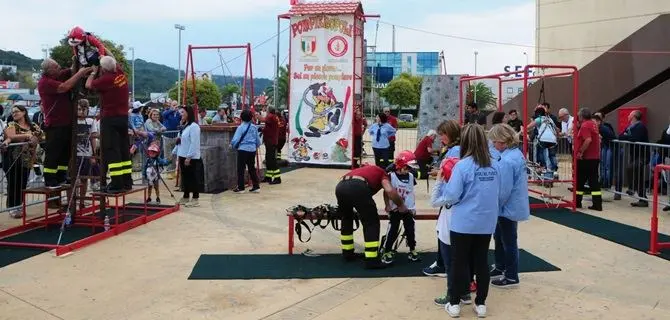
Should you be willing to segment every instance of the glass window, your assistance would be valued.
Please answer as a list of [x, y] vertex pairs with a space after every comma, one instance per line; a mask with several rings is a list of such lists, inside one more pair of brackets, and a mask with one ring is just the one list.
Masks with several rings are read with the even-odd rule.
[[514, 88], [510, 87], [508, 87], [506, 91], [507, 91], [508, 94], [513, 94], [514, 92]]

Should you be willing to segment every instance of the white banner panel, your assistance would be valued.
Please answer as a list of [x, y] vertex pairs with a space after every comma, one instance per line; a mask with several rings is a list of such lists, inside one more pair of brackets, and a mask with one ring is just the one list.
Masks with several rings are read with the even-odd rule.
[[290, 133], [289, 158], [291, 162], [330, 165], [350, 165], [353, 150], [352, 135], [354, 80], [354, 15], [304, 15], [291, 17], [290, 82], [290, 102], [289, 113]]

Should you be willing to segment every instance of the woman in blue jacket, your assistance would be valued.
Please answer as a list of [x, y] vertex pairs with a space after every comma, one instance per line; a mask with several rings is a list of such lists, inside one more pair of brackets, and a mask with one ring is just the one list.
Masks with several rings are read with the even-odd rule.
[[243, 110], [240, 116], [242, 123], [237, 128], [231, 141], [231, 147], [237, 151], [237, 164], [238, 186], [232, 191], [236, 193], [245, 193], [245, 166], [248, 171], [252, 182], [252, 187], [249, 192], [257, 193], [260, 192], [259, 181], [255, 165], [257, 148], [261, 145], [261, 141], [257, 126], [251, 122], [253, 117], [250, 110]]
[[526, 169], [526, 161], [519, 147], [518, 135], [510, 125], [500, 124], [494, 126], [489, 132], [489, 138], [501, 155], [499, 162], [499, 174], [501, 183], [499, 200], [500, 204], [500, 211], [494, 235], [495, 249], [495, 263], [490, 274], [492, 279], [491, 285], [498, 287], [511, 287], [519, 285], [518, 265], [519, 250], [517, 240], [517, 222], [528, 220], [530, 215], [528, 197], [528, 187]]
[[389, 138], [396, 135], [396, 129], [387, 123], [388, 118], [386, 114], [382, 113], [379, 113], [376, 118], [376, 123], [371, 126], [368, 130], [372, 140], [372, 144], [375, 160], [375, 164], [380, 167], [386, 169], [387, 166], [391, 164], [388, 159], [394, 159], [394, 155], [390, 154], [391, 150], [391, 146]]
[[486, 300], [488, 293], [490, 279], [487, 258], [490, 239], [495, 230], [499, 211], [499, 202], [497, 196], [490, 196], [499, 194], [500, 182], [498, 163], [494, 162], [489, 151], [487, 138], [483, 128], [478, 125], [469, 124], [463, 128], [461, 136], [461, 160], [454, 166], [451, 177], [448, 182], [441, 184], [437, 199], [432, 203], [451, 206], [450, 240], [451, 244], [451, 270], [454, 274], [454, 283], [449, 303], [445, 304], [445, 309], [451, 317], [460, 317], [460, 297], [468, 292], [470, 280], [470, 264], [472, 260], [477, 280], [477, 295], [472, 306], [478, 317], [486, 316]]

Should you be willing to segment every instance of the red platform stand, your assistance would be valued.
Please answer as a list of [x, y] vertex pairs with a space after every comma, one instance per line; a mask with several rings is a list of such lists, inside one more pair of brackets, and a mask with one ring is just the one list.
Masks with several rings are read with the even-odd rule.
[[[295, 243], [294, 245], [295, 224], [295, 220], [294, 216], [288, 213], [288, 254], [292, 256]], [[433, 213], [436, 211], [430, 210], [417, 210], [415, 220], [437, 220], [440, 215]], [[379, 220], [388, 220], [389, 218], [388, 213], [383, 210], [379, 210]], [[304, 216], [304, 220], [309, 220], [313, 217], [308, 214]]]
[[[180, 209], [178, 204], [172, 207], [150, 207], [144, 200], [142, 205], [131, 206], [126, 203], [126, 196], [142, 192], [145, 200], [147, 195], [147, 187], [143, 186], [122, 193], [112, 194], [96, 192], [92, 193], [93, 202], [91, 206], [74, 211], [72, 226], [91, 226], [91, 236], [66, 244], [51, 244], [20, 242], [0, 241], [0, 245], [6, 246], [42, 249], [55, 249], [56, 257], [119, 234], [167, 215]], [[55, 212], [49, 211], [48, 204], [45, 203], [45, 215], [28, 219], [24, 216], [23, 225], [0, 231], [0, 239], [50, 225], [61, 225], [65, 216], [65, 210], [60, 209]], [[96, 199], [102, 199], [106, 207], [114, 210], [114, 217], [110, 221], [109, 230], [96, 233], [96, 229], [104, 227], [104, 218], [100, 214], [101, 203], [96, 204]], [[42, 188], [25, 190], [24, 194], [43, 194], [48, 197], [56, 193], [69, 190], [70, 186], [57, 189], [50, 189]], [[128, 209], [143, 210], [142, 213], [136, 213], [124, 212]], [[114, 197], [114, 206], [108, 206], [108, 201]], [[149, 209], [157, 212], [149, 215]], [[121, 219], [125, 217], [130, 217], [130, 219]]]

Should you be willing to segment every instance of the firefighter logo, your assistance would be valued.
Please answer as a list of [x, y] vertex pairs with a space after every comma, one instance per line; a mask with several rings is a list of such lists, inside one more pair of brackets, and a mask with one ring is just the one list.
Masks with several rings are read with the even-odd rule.
[[338, 58], [344, 56], [348, 51], [348, 43], [346, 39], [344, 37], [340, 36], [336, 36], [332, 38], [331, 38], [328, 43], [328, 50], [331, 56]]

